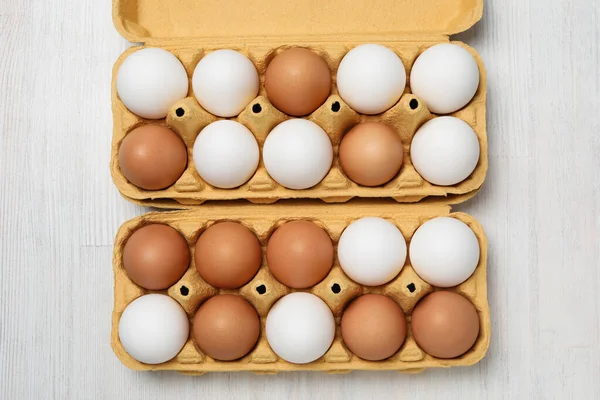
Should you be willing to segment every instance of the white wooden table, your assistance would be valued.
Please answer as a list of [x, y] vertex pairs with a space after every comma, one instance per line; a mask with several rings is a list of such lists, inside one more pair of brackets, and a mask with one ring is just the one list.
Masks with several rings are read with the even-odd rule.
[[486, 61], [488, 73], [488, 123], [490, 171], [485, 186], [476, 198], [459, 208], [481, 220], [489, 237], [489, 301], [492, 309], [493, 337], [487, 357], [475, 367], [431, 371], [414, 376], [395, 373], [354, 373], [338, 377], [319, 373], [297, 373], [266, 377], [245, 373], [188, 377], [172, 373], [136, 373], [125, 368], [112, 353], [109, 344], [112, 285], [111, 258], [113, 237], [120, 223], [145, 211], [124, 201], [113, 186], [108, 169], [111, 134], [110, 85], [112, 63], [129, 45], [113, 28], [109, 0], [0, 0], [0, 399], [123, 399], [158, 398], [185, 399], [363, 399], [367, 398], [532, 399], [600, 398], [600, 83], [600, 3], [594, 0], [487, 0], [484, 18], [474, 29], [458, 38], [474, 46]]

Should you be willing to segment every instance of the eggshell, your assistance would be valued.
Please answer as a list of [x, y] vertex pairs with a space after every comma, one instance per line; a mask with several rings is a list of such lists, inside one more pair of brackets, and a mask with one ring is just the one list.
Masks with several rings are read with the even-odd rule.
[[418, 303], [413, 311], [411, 321], [411, 327], [414, 338], [420, 348], [433, 357], [448, 359], [458, 357], [468, 351], [476, 342], [480, 329], [478, 313], [470, 301], [458, 294], [446, 291], [440, 291], [429, 294]]
[[270, 238], [267, 247], [267, 264], [272, 275], [283, 284], [292, 288], [308, 288], [318, 283], [326, 277], [333, 265], [334, 255], [333, 243], [326, 231], [310, 221], [291, 221], [279, 227]]
[[134, 232], [128, 239], [123, 248], [123, 264], [129, 278], [138, 285], [148, 290], [160, 290], [167, 289], [178, 281], [184, 274], [188, 268], [190, 260], [188, 245], [184, 237], [176, 230], [168, 225], [160, 224], [151, 224], [142, 227]]
[[189, 331], [189, 321], [187, 315], [181, 306], [174, 300], [166, 295], [158, 294], [149, 294], [137, 298], [126, 307], [119, 320], [119, 339], [124, 349], [131, 357], [145, 364], [161, 364], [174, 358], [181, 350], [188, 339]]
[[411, 161], [417, 172], [426, 180], [434, 185], [447, 186], [458, 184], [470, 176], [477, 165], [480, 155], [480, 145], [476, 134], [467, 123], [455, 117], [446, 116], [432, 119], [420, 127], [414, 136], [411, 145]]
[[439, 217], [428, 221], [419, 227], [411, 239], [409, 250], [411, 264], [416, 273], [424, 280], [432, 285], [439, 287], [451, 287], [461, 284], [471, 276], [479, 263], [480, 249], [479, 243], [473, 231], [463, 222], [451, 217]]
[[126, 135], [119, 148], [119, 167], [127, 180], [143, 190], [159, 190], [172, 186], [181, 177], [187, 165], [187, 149], [181, 138], [174, 132], [167, 127], [156, 125], [144, 125], [133, 130]]
[[154, 119], [165, 118], [169, 110], [175, 103], [187, 96], [189, 83], [187, 74], [181, 62], [174, 55], [167, 51], [159, 48], [144, 48], [134, 52], [125, 59], [119, 68], [116, 79], [116, 86], [118, 95], [125, 107], [135, 114], [143, 118]]
[[312, 362], [323, 356], [332, 344], [335, 334], [335, 321], [331, 311], [325, 302], [313, 294], [301, 292], [296, 292], [287, 295], [282, 298], [272, 307], [267, 316], [266, 325], [266, 332], [267, 340], [272, 350], [280, 357], [289, 362], [297, 364], [304, 364]]
[[411, 70], [410, 85], [412, 93], [424, 101], [427, 107], [431, 112], [439, 114], [450, 114], [466, 106], [473, 98], [479, 86], [480, 73], [477, 63], [471, 54], [464, 48], [456, 44], [442, 43], [433, 46], [424, 51], [416, 60]]
[[262, 250], [257, 236], [242, 224], [231, 222], [222, 222], [213, 225], [201, 234], [196, 244], [194, 257], [196, 269], [202, 278], [209, 284], [218, 288], [229, 289], [239, 288], [250, 281], [256, 274], [261, 264], [262, 258]]
[[224, 294], [212, 297], [202, 304], [195, 315], [193, 325], [193, 335], [196, 344], [202, 352], [216, 360], [229, 361], [238, 359], [249, 353], [253, 348], [258, 340], [260, 331], [260, 323], [258, 315], [253, 306], [242, 297], [229, 294]]

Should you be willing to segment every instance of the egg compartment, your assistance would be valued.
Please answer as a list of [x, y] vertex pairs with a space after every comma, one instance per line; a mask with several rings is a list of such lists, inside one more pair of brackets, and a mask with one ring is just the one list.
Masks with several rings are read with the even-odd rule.
[[[330, 205], [308, 201], [271, 205], [209, 204], [193, 210], [146, 214], [122, 224], [115, 241], [113, 267], [115, 279], [111, 342], [117, 357], [128, 367], [138, 370], [172, 370], [193, 374], [223, 371], [252, 371], [256, 373], [276, 373], [282, 371], [310, 370], [342, 373], [354, 370], [396, 370], [404, 372], [417, 372], [427, 368], [471, 365], [479, 361], [486, 353], [490, 338], [490, 317], [487, 299], [486, 269], [487, 241], [481, 225], [471, 216], [461, 213], [452, 213], [449, 207], [431, 203], [398, 205], [391, 202], [356, 200], [351, 207], [343, 204]], [[376, 287], [361, 286], [346, 276], [340, 266], [336, 256], [333, 268], [321, 282], [306, 290], [290, 289], [276, 280], [271, 274], [266, 263], [266, 247], [269, 237], [280, 225], [292, 220], [310, 220], [325, 229], [331, 237], [336, 249], [342, 231], [353, 221], [366, 216], [377, 216], [387, 219], [399, 227], [408, 243], [417, 228], [429, 219], [449, 215], [465, 222], [474, 232], [479, 241], [481, 253], [479, 263], [473, 275], [461, 285], [450, 289], [468, 298], [476, 307], [480, 321], [480, 334], [475, 344], [466, 354], [454, 359], [437, 359], [427, 354], [416, 345], [410, 330], [410, 315], [418, 300], [436, 289], [421, 279], [412, 268], [408, 259], [400, 275], [387, 284]], [[191, 336], [179, 354], [173, 360], [157, 365], [149, 365], [138, 362], [126, 353], [120, 342], [118, 328], [120, 317], [127, 305], [137, 298], [147, 293], [164, 293], [179, 302], [190, 318], [190, 325], [200, 304], [213, 295], [227, 293], [242, 295], [255, 307], [260, 317], [262, 330], [258, 343], [250, 353], [239, 360], [226, 362], [215, 360], [198, 351]], [[264, 330], [266, 317], [272, 305], [283, 296], [294, 291], [311, 292], [325, 301], [333, 312], [336, 322], [336, 335], [332, 345], [323, 357], [309, 364], [296, 365], [279, 358], [271, 349], [266, 339]], [[203, 231], [213, 224], [221, 221], [234, 221], [245, 225], [257, 235], [263, 250], [263, 260], [260, 269], [251, 281], [240, 289], [232, 290], [217, 289], [204, 282], [195, 269], [193, 253], [196, 241]], [[396, 300], [407, 316], [408, 332], [406, 341], [398, 352], [386, 360], [374, 362], [363, 360], [351, 354], [342, 342], [339, 324], [342, 313], [351, 300], [365, 293], [385, 294]], [[138, 286], [129, 279], [122, 263], [123, 246], [133, 232], [143, 226], [151, 223], [163, 223], [171, 226], [183, 234], [188, 242], [192, 257], [188, 270], [176, 284], [164, 291], [149, 291]]]

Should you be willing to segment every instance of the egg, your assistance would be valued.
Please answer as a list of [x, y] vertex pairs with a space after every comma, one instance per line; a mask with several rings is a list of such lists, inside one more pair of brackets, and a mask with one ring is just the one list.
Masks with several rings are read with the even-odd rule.
[[353, 181], [360, 185], [373, 187], [383, 185], [395, 177], [398, 173], [402, 165], [404, 149], [401, 138], [391, 126], [380, 122], [365, 122], [357, 125], [344, 135], [339, 150], [340, 164], [345, 174]]
[[454, 44], [445, 43], [432, 46], [419, 55], [412, 68], [410, 79], [411, 92], [424, 101], [430, 111], [439, 114], [450, 114], [466, 106], [473, 98], [479, 86], [480, 76], [478, 64], [471, 54], [464, 47]]
[[442, 186], [449, 186], [457, 184], [463, 181], [471, 175], [478, 163], [480, 155], [480, 148], [477, 136], [473, 129], [466, 122], [454, 117], [446, 116], [432, 119], [420, 127], [412, 139], [410, 151], [412, 163], [418, 173], [426, 180], [432, 184]]
[[208, 112], [217, 116], [227, 118], [236, 116], [241, 113], [248, 104], [257, 96], [259, 89], [259, 77], [256, 69], [251, 60], [241, 53], [230, 49], [221, 49], [209, 53], [200, 60], [195, 69], [192, 79], [192, 85], [195, 96], [201, 106]]
[[293, 47], [285, 50], [278, 54], [269, 64], [265, 74], [265, 88], [268, 98], [275, 107], [281, 111], [292, 116], [300, 117], [312, 113], [325, 102], [331, 91], [331, 72], [325, 60], [309, 49], [297, 47]]
[[132, 357], [138, 361], [147, 364], [161, 364], [174, 358], [181, 350], [187, 341], [189, 333], [189, 322], [187, 314], [177, 302], [168, 296], [160, 294], [149, 294], [137, 298], [127, 306], [120, 317], [118, 329], [120, 341], [125, 351]]
[[437, 217], [426, 222], [416, 230], [410, 242], [409, 253], [412, 267], [421, 278], [432, 285], [439, 287], [450, 287], [458, 285], [467, 280], [474, 272], [479, 262], [480, 254], [479, 242], [473, 231], [464, 223], [457, 219], [449, 217]]
[[297, 292], [286, 295], [282, 298], [272, 307], [267, 316], [266, 323], [266, 332], [267, 340], [272, 350], [281, 358], [291, 363], [304, 364], [312, 362], [323, 356], [332, 344], [335, 333], [335, 321], [331, 311], [325, 302], [313, 294], [301, 292]]
[[255, 234], [246, 227], [238, 223], [232, 222], [220, 222], [211, 226], [201, 234], [195, 246], [194, 260], [197, 271], [206, 282], [215, 287], [225, 289], [233, 289], [241, 287], [250, 281], [257, 273], [262, 261], [262, 251], [260, 243]]
[[263, 159], [267, 172], [275, 181], [289, 189], [307, 189], [319, 183], [327, 174], [331, 167], [333, 159], [333, 148], [327, 133], [318, 125], [311, 121], [303, 119], [291, 119], [278, 124], [268, 135], [263, 146]]
[[260, 156], [258, 144], [251, 131], [243, 125], [237, 122], [229, 120], [220, 120], [210, 124], [203, 129], [196, 138], [193, 149], [194, 166], [202, 179], [212, 186], [223, 189], [229, 189], [237, 187], [247, 182], [254, 174], [258, 166]]
[[365, 217], [351, 223], [343, 232], [339, 240], [337, 253], [340, 265], [346, 275], [357, 283], [367, 286], [377, 286], [385, 284], [395, 278], [403, 268], [406, 259], [407, 249], [406, 242], [400, 230], [392, 223], [384, 219], [376, 217]]
[[135, 283], [143, 288], [151, 290], [161, 290], [166, 289], [175, 284], [184, 274], [188, 268], [190, 261], [190, 255], [186, 239], [175, 229], [165, 224], [150, 224], [142, 227], [135, 231], [127, 240], [123, 248], [122, 258], [124, 268], [129, 278]]
[[406, 337], [407, 328], [406, 319], [402, 310], [396, 302], [387, 296], [375, 294], [365, 294], [352, 301], [343, 314], [341, 321], [341, 332], [344, 343], [352, 353], [363, 359], [371, 361], [379, 361], [391, 357], [400, 349]]
[[125, 178], [134, 185], [144, 190], [161, 190], [172, 186], [182, 175], [187, 165], [187, 149], [181, 137], [167, 127], [156, 125], [144, 125], [129, 132], [122, 141], [119, 148], [119, 167]]
[[299, 289], [311, 287], [325, 278], [333, 265], [334, 255], [333, 243], [327, 232], [312, 222], [308, 221], [292, 221], [284, 224], [278, 228], [269, 239], [266, 252], [267, 264], [272, 275], [280, 282], [289, 287]]
[[446, 291], [440, 291], [429, 294], [418, 303], [413, 311], [411, 321], [411, 328], [415, 341], [422, 350], [433, 357], [447, 359], [458, 357], [470, 350], [475, 343], [479, 334], [480, 325], [477, 310], [471, 302], [459, 294]]
[[187, 96], [189, 83], [187, 74], [184, 67], [177, 57], [165, 50], [158, 48], [143, 48], [129, 55], [123, 62], [119, 68], [116, 79], [116, 87], [118, 96], [127, 109], [140, 117], [150, 119], [160, 119], [166, 117], [169, 110], [175, 103]]
[[248, 354], [254, 347], [259, 338], [260, 324], [258, 314], [252, 305], [242, 297], [229, 294], [225, 294], [212, 297], [202, 304], [196, 313], [193, 322], [193, 336], [196, 344], [203, 353], [216, 360], [229, 361], [238, 359]]
[[406, 88], [406, 70], [399, 56], [389, 48], [376, 44], [364, 44], [353, 49], [344, 56], [337, 71], [337, 86], [340, 97], [353, 109], [359, 113], [371, 115], [383, 113], [397, 103]]

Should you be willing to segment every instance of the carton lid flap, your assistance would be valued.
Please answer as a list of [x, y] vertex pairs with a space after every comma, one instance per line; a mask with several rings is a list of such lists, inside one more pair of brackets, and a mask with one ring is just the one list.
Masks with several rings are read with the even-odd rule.
[[129, 41], [140, 42], [178, 38], [213, 38], [310, 36], [322, 37], [354, 35], [392, 36], [396, 34], [449, 35], [465, 31], [477, 22], [482, 16], [483, 0], [319, 0], [297, 0], [291, 1], [267, 0], [113, 0], [113, 17], [116, 28]]

